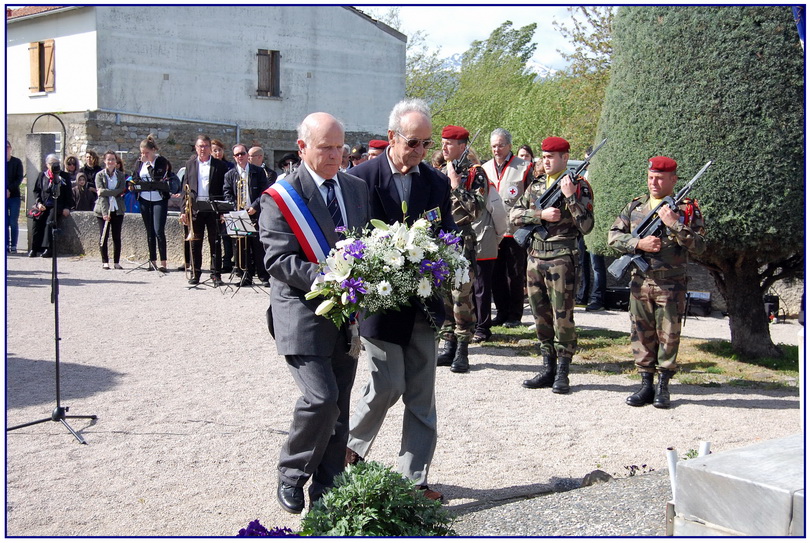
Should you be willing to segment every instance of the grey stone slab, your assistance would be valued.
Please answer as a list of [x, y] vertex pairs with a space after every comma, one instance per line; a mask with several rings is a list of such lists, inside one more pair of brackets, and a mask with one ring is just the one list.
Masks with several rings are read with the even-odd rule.
[[801, 434], [773, 440], [733, 450], [717, 453], [677, 463], [675, 513], [687, 520], [697, 520], [752, 536], [786, 536], [791, 534], [791, 527], [795, 514], [794, 495], [804, 489], [804, 440]]
[[805, 536], [805, 491], [801, 490], [794, 495], [793, 510], [793, 518], [791, 523], [790, 532], [788, 535], [803, 537]]

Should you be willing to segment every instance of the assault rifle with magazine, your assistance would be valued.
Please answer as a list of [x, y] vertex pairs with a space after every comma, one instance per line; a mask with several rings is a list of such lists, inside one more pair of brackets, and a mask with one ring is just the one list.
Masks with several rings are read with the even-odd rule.
[[[701, 177], [712, 164], [711, 159], [703, 167], [674, 197], [668, 196], [661, 201], [655, 208], [651, 210], [643, 220], [630, 234], [635, 238], [642, 239], [649, 236], [661, 237], [665, 230], [664, 225], [658, 213], [664, 205], [677, 212], [678, 207], [687, 196], [697, 180]], [[608, 268], [608, 272], [617, 280], [624, 275], [632, 263], [643, 273], [649, 269], [649, 265], [640, 254], [625, 254], [611, 264]]]

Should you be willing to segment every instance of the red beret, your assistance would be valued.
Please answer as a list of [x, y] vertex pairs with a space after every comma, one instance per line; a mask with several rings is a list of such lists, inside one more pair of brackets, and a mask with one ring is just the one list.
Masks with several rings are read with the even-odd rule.
[[389, 142], [385, 140], [381, 140], [373, 139], [375, 140], [371, 140], [367, 143], [369, 148], [378, 149], [385, 149], [389, 144]]
[[460, 126], [448, 125], [443, 128], [441, 135], [442, 139], [461, 140], [469, 140], [469, 131], [464, 128]]
[[557, 137], [548, 137], [542, 141], [541, 146], [541, 150], [544, 152], [561, 152], [565, 153], [569, 152], [570, 148], [569, 142], [563, 138]]
[[668, 157], [664, 156], [657, 156], [649, 159], [649, 171], [668, 172], [672, 172], [676, 171], [677, 167], [676, 161]]

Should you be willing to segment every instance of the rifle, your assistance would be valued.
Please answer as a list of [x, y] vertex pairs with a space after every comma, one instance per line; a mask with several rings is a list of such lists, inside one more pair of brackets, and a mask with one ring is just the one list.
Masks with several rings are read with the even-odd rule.
[[[563, 194], [560, 186], [560, 182], [567, 174], [574, 184], [578, 183], [577, 179], [587, 168], [594, 155], [603, 147], [607, 140], [607, 137], [601, 141], [580, 166], [575, 169], [570, 169], [556, 178], [555, 182], [535, 201], [535, 208], [542, 210], [553, 207], [558, 207], [563, 200]], [[528, 247], [535, 232], [544, 240], [548, 237], [549, 233], [546, 227], [542, 224], [531, 224], [520, 227], [513, 235], [514, 240], [524, 249]]]
[[[703, 167], [674, 197], [668, 196], [653, 209], [647, 215], [631, 233], [634, 238], [642, 239], [651, 235], [661, 237], [664, 231], [663, 224], [658, 214], [663, 205], [675, 211], [686, 197], [696, 181], [703, 175], [712, 163], [711, 159]], [[643, 274], [649, 269], [649, 265], [640, 254], [625, 254], [610, 265], [607, 271], [617, 280], [621, 278], [631, 264], [635, 264]]]
[[461, 175], [464, 170], [470, 166], [470, 162], [466, 162], [467, 156], [474, 142], [477, 138], [480, 133], [480, 128], [468, 143], [465, 148], [460, 157], [452, 161], [452, 166], [457, 174]]

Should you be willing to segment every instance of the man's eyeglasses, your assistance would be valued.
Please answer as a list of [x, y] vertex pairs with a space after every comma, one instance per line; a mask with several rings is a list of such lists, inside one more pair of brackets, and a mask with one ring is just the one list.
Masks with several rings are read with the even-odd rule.
[[244, 152], [238, 152], [233, 154], [234, 157], [240, 157], [246, 155], [246, 153]]
[[409, 148], [413, 149], [419, 146], [420, 144], [426, 149], [433, 147], [434, 143], [431, 139], [424, 140], [416, 139], [410, 139], [408, 138], [398, 131], [396, 131], [396, 134], [401, 137]]

